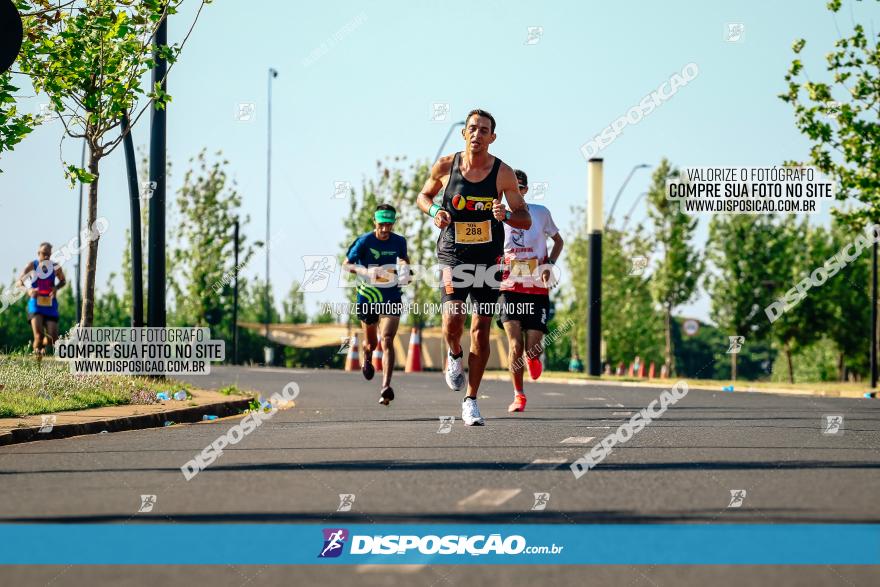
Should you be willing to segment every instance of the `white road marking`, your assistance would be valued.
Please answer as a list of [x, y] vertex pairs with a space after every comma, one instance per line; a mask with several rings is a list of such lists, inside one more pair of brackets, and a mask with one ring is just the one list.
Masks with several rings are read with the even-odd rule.
[[606, 404], [606, 407], [613, 408], [620, 408], [625, 407], [624, 405], [619, 403], [614, 403], [616, 404]]
[[634, 413], [631, 411], [628, 411], [624, 412], [612, 412], [612, 416], [630, 416]]
[[612, 427], [606, 426], [588, 426], [584, 428], [591, 429], [609, 429]]
[[245, 370], [253, 372], [262, 373], [274, 373], [297, 374], [308, 374], [312, 372], [310, 370], [296, 369], [287, 368], [269, 367], [252, 367], [250, 368], [245, 368]]
[[428, 566], [424, 564], [402, 564], [398, 565], [384, 564], [362, 564], [360, 565], [356, 565], [355, 570], [359, 573], [385, 573], [408, 574], [416, 573]]
[[542, 394], [546, 396], [563, 396], [564, 394], [556, 392], [543, 392]]
[[587, 381], [575, 380], [569, 380], [568, 379], [567, 384], [572, 385], [587, 385]]
[[512, 498], [521, 492], [521, 489], [490, 489], [484, 488], [471, 495], [461, 500], [456, 504], [460, 507], [477, 506], [499, 506]]
[[606, 398], [598, 397], [588, 397], [583, 399], [591, 401], [607, 401]]
[[592, 441], [596, 437], [569, 437], [559, 442], [565, 444], [586, 444]]
[[568, 459], [553, 458], [549, 459], [536, 459], [531, 463], [522, 467], [522, 470], [551, 470], [555, 469], [560, 465], [568, 461], [566, 460]]

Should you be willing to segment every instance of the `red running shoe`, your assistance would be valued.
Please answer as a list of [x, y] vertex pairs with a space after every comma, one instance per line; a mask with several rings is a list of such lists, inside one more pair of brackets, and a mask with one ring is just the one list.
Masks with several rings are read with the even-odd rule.
[[510, 412], [523, 412], [525, 408], [527, 402], [526, 395], [517, 393], [513, 402], [509, 405], [508, 410]]
[[543, 366], [541, 362], [540, 358], [527, 358], [527, 364], [529, 373], [532, 380], [537, 380], [542, 373]]

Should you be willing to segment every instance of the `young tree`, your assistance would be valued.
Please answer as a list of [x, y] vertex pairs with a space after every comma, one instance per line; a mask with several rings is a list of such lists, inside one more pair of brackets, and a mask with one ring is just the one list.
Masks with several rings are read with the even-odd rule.
[[[776, 234], [785, 262], [776, 264], [776, 275], [773, 286], [776, 300], [783, 298], [787, 290], [793, 287], [802, 279], [811, 275], [814, 270], [822, 266], [831, 253], [830, 235], [822, 228], [811, 227], [806, 219], [798, 223], [794, 217], [789, 216], [780, 223]], [[789, 382], [794, 383], [794, 369], [793, 356], [818, 341], [829, 326], [831, 300], [825, 291], [813, 291], [796, 305], [779, 316], [772, 324], [770, 333], [785, 356]]]
[[[833, 50], [827, 54], [824, 81], [812, 81], [807, 77], [802, 59], [795, 57], [785, 77], [789, 89], [778, 97], [793, 107], [796, 126], [812, 143], [807, 162], [837, 181], [837, 200], [854, 199], [863, 205], [832, 210], [838, 219], [856, 229], [880, 222], [880, 122], [877, 117], [880, 100], [880, 37], [871, 26], [871, 36], [866, 35], [864, 25], [854, 23], [851, 33], [836, 41]], [[856, 352], [850, 345], [857, 340], [870, 341], [852, 332], [854, 339], [844, 340], [847, 336], [839, 332], [836, 338], [842, 345], [841, 352]], [[796, 56], [800, 55], [807, 42], [802, 37], [794, 42], [792, 48]], [[830, 0], [826, 7], [837, 14], [842, 6], [842, 0]], [[868, 320], [843, 324], [841, 328], [849, 328], [872, 323]], [[850, 275], [862, 278], [854, 268]]]
[[[709, 226], [709, 239], [707, 245], [707, 256], [714, 266], [715, 271], [706, 275], [705, 282], [712, 301], [711, 317], [728, 336], [744, 336], [746, 346], [752, 341], [766, 338], [771, 325], [763, 309], [774, 299], [778, 277], [782, 272], [779, 267], [787, 262], [788, 243], [770, 215], [723, 215], [713, 217]], [[736, 380], [737, 353], [731, 352], [731, 377]]]
[[[272, 323], [282, 322], [275, 305], [275, 300], [270, 288], [269, 294], [270, 304], [269, 316], [267, 318], [266, 299], [266, 287], [265, 282], [255, 278], [252, 283], [248, 280], [240, 279], [239, 306], [239, 321], [263, 324], [267, 322]], [[264, 359], [263, 351], [266, 341], [262, 328], [257, 332], [242, 328], [239, 332], [239, 346], [238, 351], [240, 361], [261, 363]]]
[[287, 299], [282, 302], [285, 323], [298, 324], [303, 324], [307, 322], [307, 314], [304, 297], [304, 293], [300, 291], [300, 282], [294, 281], [288, 294]]
[[[107, 156], [122, 142], [121, 122], [127, 114], [133, 126], [151, 105], [164, 109], [171, 97], [163, 91], [161, 81], [146, 93], [141, 87], [141, 79], [152, 68], [157, 57], [164, 57], [172, 67], [184, 43], [162, 46], [154, 53], [150, 43], [157, 28], [169, 15], [175, 13], [184, 0], [76, 0], [56, 5], [50, 0], [17, 0], [23, 15], [25, 38], [18, 61], [20, 72], [30, 77], [34, 90], [46, 94], [64, 127], [66, 137], [85, 139], [90, 150], [86, 170], [64, 161], [65, 175], [73, 182], [78, 180], [89, 184], [87, 208], [87, 226], [91, 228], [97, 218], [100, 161]], [[87, 248], [82, 306], [83, 327], [93, 325], [95, 276], [99, 239], [91, 239]], [[202, 9], [211, 0], [202, 0], [192, 26]]]
[[[824, 285], [822, 295], [832, 302], [830, 309], [831, 314], [824, 332], [834, 344], [837, 350], [838, 379], [845, 382], [848, 372], [863, 374], [869, 372], [868, 354], [864, 350], [870, 347], [870, 334], [865, 329], [853, 326], [870, 324], [871, 316], [870, 293], [868, 287], [871, 264], [870, 256], [865, 252], [853, 261], [849, 263]], [[832, 240], [832, 254], [839, 251], [855, 239], [857, 232], [848, 228], [846, 224], [835, 220], [832, 224], [831, 236]]]
[[[628, 363], [637, 355], [645, 362], [660, 358], [663, 332], [661, 316], [657, 313], [651, 298], [648, 277], [639, 270], [633, 271], [634, 259], [647, 256], [651, 247], [650, 242], [639, 225], [627, 235], [609, 225], [603, 235], [602, 330], [606, 359], [612, 365], [620, 361]], [[561, 303], [555, 321], [561, 324], [570, 319], [573, 325], [569, 334], [574, 343], [573, 348], [582, 357], [586, 357], [586, 318], [588, 313], [587, 270], [589, 265], [588, 250], [589, 237], [586, 228], [584, 209], [576, 206], [573, 210], [574, 220], [570, 235], [566, 237], [566, 262], [569, 278], [563, 281], [564, 293], [560, 294], [567, 303]]]
[[678, 203], [666, 199], [666, 183], [679, 174], [664, 157], [653, 174], [652, 184], [648, 193], [649, 207], [648, 212], [654, 227], [654, 241], [662, 249], [660, 258], [651, 276], [650, 287], [654, 301], [663, 309], [665, 337], [665, 362], [670, 374], [675, 373], [675, 368], [672, 330], [674, 325], [672, 314], [677, 306], [689, 302], [697, 291], [698, 281], [704, 271], [704, 262], [700, 253], [691, 243], [697, 224], [697, 218], [682, 212]]
[[[234, 226], [241, 204], [241, 197], [227, 175], [228, 160], [209, 161], [204, 149], [197, 156], [190, 160], [191, 168], [187, 170], [177, 196], [177, 206], [180, 216], [175, 232], [176, 242], [171, 254], [173, 272], [170, 287], [174, 294], [176, 321], [188, 326], [211, 326], [216, 337], [231, 341], [233, 332], [232, 317], [234, 265]], [[253, 247], [240, 244], [239, 264], [246, 265], [254, 255]], [[240, 225], [247, 225], [249, 218], [245, 217]]]

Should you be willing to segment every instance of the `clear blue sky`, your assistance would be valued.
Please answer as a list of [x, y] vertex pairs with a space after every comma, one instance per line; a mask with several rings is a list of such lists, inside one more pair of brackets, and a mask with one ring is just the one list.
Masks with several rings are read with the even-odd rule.
[[[204, 147], [228, 157], [251, 222], [245, 231], [250, 239], [262, 238], [265, 230], [266, 82], [268, 66], [280, 70], [274, 89], [273, 237], [285, 235], [286, 250], [273, 253], [272, 271], [276, 294], [285, 294], [293, 280], [303, 278], [302, 254], [338, 254], [348, 202], [331, 199], [335, 181], [362, 182], [382, 156], [433, 157], [449, 125], [429, 120], [432, 102], [449, 102], [453, 121], [475, 106], [490, 110], [499, 122], [493, 151], [508, 163], [527, 170], [531, 181], [549, 182], [548, 205], [564, 235], [570, 225], [570, 206], [586, 202], [586, 164], [578, 148], [688, 62], [699, 64], [699, 76], [604, 150], [607, 206], [633, 165], [668, 157], [677, 166], [771, 165], [806, 156], [807, 144], [796, 131], [790, 107], [776, 97], [782, 90], [794, 38], [809, 40], [803, 58], [812, 79], [822, 78], [824, 60], [839, 32], [851, 29], [849, 8], [833, 18], [821, 2], [576, 2], [384, 3], [253, 1], [217, 0], [207, 7], [169, 81], [168, 155], [175, 168], [168, 196], [179, 186], [187, 159]], [[55, 121], [40, 128], [2, 160], [0, 179], [0, 276], [5, 285], [13, 269], [32, 257], [39, 241], [65, 242], [76, 234], [77, 190], [67, 188], [58, 154], [61, 125]], [[103, 288], [111, 271], [119, 274], [125, 227], [130, 223], [121, 148], [103, 163], [98, 212], [112, 223], [99, 250], [98, 285]], [[616, 215], [620, 218], [648, 184], [650, 171], [639, 171], [625, 191]], [[880, 17], [876, 1], [855, 5], [854, 18], [876, 32]], [[237, 102], [256, 102], [256, 120], [248, 124], [234, 119]], [[171, 22], [170, 39], [180, 40], [191, 13], [186, 9]], [[745, 24], [744, 40], [734, 44], [724, 39], [727, 22]], [[680, 313], [708, 318], [709, 301], [703, 292], [699, 300]], [[318, 301], [343, 299], [335, 293], [308, 295], [309, 312], [316, 312]], [[135, 144], [147, 146], [148, 126], [144, 118], [135, 131]], [[543, 35], [537, 44], [526, 44], [528, 26], [543, 26]], [[70, 161], [78, 160], [80, 145], [68, 140], [62, 149]], [[304, 63], [324, 42], [329, 49], [311, 64]], [[22, 100], [22, 107], [37, 110], [40, 97]], [[246, 273], [262, 275], [264, 263], [260, 259]], [[335, 42], [332, 37], [349, 23], [349, 32]], [[706, 219], [701, 220], [700, 242], [705, 238]], [[642, 205], [634, 218], [646, 217]]]

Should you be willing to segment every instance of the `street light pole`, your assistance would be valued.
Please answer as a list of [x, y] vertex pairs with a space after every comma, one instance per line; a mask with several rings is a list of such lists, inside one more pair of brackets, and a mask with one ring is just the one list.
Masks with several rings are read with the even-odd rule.
[[599, 158], [591, 158], [588, 163], [588, 187], [587, 224], [589, 243], [588, 302], [588, 337], [587, 344], [588, 366], [588, 374], [592, 376], [601, 376], [601, 297], [603, 210], [603, 160]]
[[278, 71], [270, 67], [268, 71], [268, 102], [267, 125], [267, 195], [266, 218], [266, 238], [265, 242], [266, 262], [265, 316], [265, 336], [268, 343], [269, 331], [269, 324], [271, 319], [270, 284], [270, 213], [271, 191], [271, 163], [272, 159], [271, 155], [272, 143], [272, 80], [278, 76]]
[[446, 144], [453, 130], [457, 126], [465, 126], [465, 121], [459, 121], [453, 123], [450, 127], [443, 141], [440, 146], [434, 159], [434, 163], [439, 159]]
[[635, 209], [639, 203], [649, 192], [642, 192], [636, 199], [627, 213], [624, 217], [624, 222], [621, 228], [621, 231], [625, 230], [632, 215]]
[[234, 224], [234, 283], [233, 306], [233, 336], [232, 345], [233, 365], [238, 365], [238, 327], [237, 323], [238, 317], [239, 272], [239, 220], [237, 217]]
[[649, 168], [650, 166], [646, 164], [641, 164], [634, 166], [623, 183], [618, 191], [612, 204], [611, 209], [607, 218], [605, 222], [608, 224], [611, 222], [617, 204], [626, 186], [629, 182], [636, 171], [643, 168]]
[[878, 331], [877, 316], [878, 310], [877, 306], [878, 290], [878, 244], [874, 240], [872, 251], [872, 293], [871, 297], [872, 303], [871, 317], [872, 323], [871, 347], [870, 358], [871, 382], [871, 389], [876, 389], [878, 377], [878, 368], [877, 345]]

